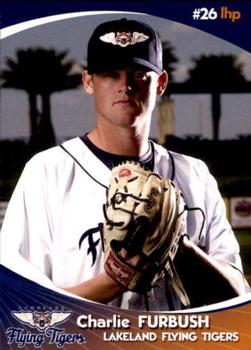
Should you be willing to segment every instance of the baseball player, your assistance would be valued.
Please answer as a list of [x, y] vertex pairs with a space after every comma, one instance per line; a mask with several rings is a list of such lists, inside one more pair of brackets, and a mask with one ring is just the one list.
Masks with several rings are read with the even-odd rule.
[[52, 289], [59, 288], [91, 300], [131, 309], [142, 309], [161, 310], [179, 309], [184, 306], [197, 306], [225, 300], [248, 292], [249, 288], [243, 276], [238, 244], [226, 218], [224, 205], [215, 180], [210, 174], [206, 165], [200, 160], [170, 151], [149, 140], [149, 129], [156, 98], [164, 93], [169, 77], [162, 67], [162, 49], [160, 40], [154, 30], [146, 24], [132, 20], [122, 19], [104, 23], [96, 28], [88, 43], [88, 67], [83, 73], [83, 87], [88, 95], [93, 96], [96, 114], [96, 127], [88, 133], [69, 140], [60, 145], [35, 155], [26, 165], [10, 201], [2, 228], [2, 263], [16, 272]]

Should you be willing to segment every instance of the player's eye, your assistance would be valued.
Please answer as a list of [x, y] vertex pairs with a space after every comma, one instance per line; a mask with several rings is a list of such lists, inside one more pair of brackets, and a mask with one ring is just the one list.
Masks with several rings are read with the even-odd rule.
[[135, 80], [140, 81], [147, 81], [148, 79], [148, 77], [147, 72], [141, 70], [137, 70], [136, 72], [135, 70], [134, 76]]

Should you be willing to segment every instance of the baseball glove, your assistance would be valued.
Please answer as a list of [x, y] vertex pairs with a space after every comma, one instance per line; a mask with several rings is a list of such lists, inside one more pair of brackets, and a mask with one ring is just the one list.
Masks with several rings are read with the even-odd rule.
[[177, 251], [181, 237], [185, 234], [185, 207], [181, 192], [176, 188], [171, 180], [162, 178], [136, 162], [128, 161], [113, 168], [111, 174], [109, 186], [107, 192], [107, 200], [104, 206], [104, 241], [105, 261], [104, 266], [106, 271], [110, 276], [127, 289], [141, 294], [145, 293], [153, 287], [166, 275], [169, 283], [177, 294], [184, 305], [189, 305], [189, 300], [174, 267], [173, 261]]

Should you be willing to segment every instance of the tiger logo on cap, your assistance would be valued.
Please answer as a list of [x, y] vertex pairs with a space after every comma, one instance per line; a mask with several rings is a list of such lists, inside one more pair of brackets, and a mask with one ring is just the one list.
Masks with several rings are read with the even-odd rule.
[[137, 43], [146, 41], [149, 37], [143, 33], [136, 32], [130, 33], [132, 32], [126, 32], [122, 31], [124, 32], [111, 32], [100, 36], [100, 40], [104, 42], [113, 44], [114, 45], [118, 45], [122, 47], [126, 47], [129, 45], [134, 45]]

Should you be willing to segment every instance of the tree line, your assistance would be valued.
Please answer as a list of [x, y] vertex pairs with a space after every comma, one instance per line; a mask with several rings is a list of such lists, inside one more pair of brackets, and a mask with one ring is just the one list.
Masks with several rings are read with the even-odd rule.
[[[35, 150], [45, 149], [54, 145], [56, 141], [55, 132], [52, 122], [51, 113], [51, 96], [54, 92], [58, 92], [78, 88], [81, 84], [81, 66], [76, 61], [67, 59], [68, 51], [59, 51], [37, 47], [38, 48], [19, 49], [16, 53], [16, 58], [6, 57], [5, 61], [6, 67], [2, 73], [1, 84], [3, 88], [10, 88], [26, 91], [29, 103], [29, 119], [30, 133], [29, 146]], [[163, 64], [164, 68], [169, 74], [169, 85], [164, 98], [166, 98], [173, 94], [180, 94], [189, 93], [193, 94], [206, 93], [211, 95], [211, 104], [213, 127], [213, 140], [219, 139], [219, 130], [221, 111], [220, 97], [222, 93], [227, 92], [236, 93], [247, 92], [251, 92], [251, 83], [245, 79], [243, 72], [243, 65], [239, 63], [237, 57], [232, 55], [212, 55], [196, 57], [192, 57], [193, 67], [188, 70], [188, 76], [187, 80], [181, 83], [174, 82], [173, 77], [178, 60], [174, 52], [174, 47], [167, 41], [163, 41]], [[41, 111], [39, 109], [39, 96], [42, 103]]]
[[[51, 97], [52, 93], [78, 88], [81, 84], [81, 72], [83, 68], [77, 61], [67, 59], [68, 51], [57, 51], [53, 49], [47, 49], [40, 47], [34, 48], [18, 49], [14, 58], [10, 57], [5, 58], [5, 67], [2, 71], [1, 80], [1, 88], [22, 90], [26, 92], [29, 104], [29, 119], [30, 135], [28, 144], [20, 140], [7, 140], [0, 142], [0, 165], [1, 169], [0, 184], [1, 193], [8, 197], [25, 162], [33, 154], [56, 144], [56, 137], [51, 116]], [[234, 93], [251, 92], [251, 82], [247, 81], [243, 72], [243, 65], [239, 63], [237, 57], [232, 55], [204, 55], [192, 58], [193, 67], [188, 70], [188, 78], [182, 83], [174, 82], [174, 74], [178, 60], [174, 52], [174, 47], [167, 41], [163, 41], [163, 65], [169, 74], [169, 86], [163, 98], [168, 98], [173, 94], [192, 94], [207, 93], [211, 95], [211, 112], [213, 128], [212, 132], [214, 142], [218, 141], [219, 136], [221, 109], [221, 93]], [[164, 145], [178, 151], [185, 151], [190, 149], [192, 155], [204, 158], [212, 165], [212, 169], [215, 174], [221, 176], [221, 172], [224, 167], [216, 165], [216, 159], [219, 159], [218, 164], [222, 164], [220, 154], [226, 154], [221, 158], [227, 160], [228, 148], [224, 142], [212, 143], [205, 141], [202, 148], [201, 140], [199, 148], [195, 140], [185, 140], [185, 144], [177, 138], [169, 138]], [[233, 152], [241, 152], [238, 154], [246, 154], [245, 150], [250, 149], [250, 138], [245, 145], [238, 141], [233, 148]], [[229, 167], [225, 163], [229, 176], [235, 170], [243, 167]], [[203, 154], [197, 154], [196, 149], [203, 150]], [[240, 156], [235, 159], [240, 160]]]

